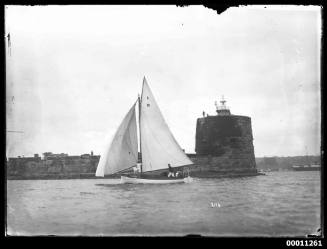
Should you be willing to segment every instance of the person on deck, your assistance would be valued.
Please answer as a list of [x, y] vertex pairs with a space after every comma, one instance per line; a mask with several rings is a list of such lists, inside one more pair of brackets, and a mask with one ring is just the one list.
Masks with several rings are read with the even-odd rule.
[[138, 162], [136, 166], [136, 170], [133, 172], [138, 176], [140, 176], [141, 172], [141, 163]]
[[174, 171], [170, 164], [168, 164], [169, 171], [168, 176], [168, 177], [172, 177], [170, 176], [175, 177]]

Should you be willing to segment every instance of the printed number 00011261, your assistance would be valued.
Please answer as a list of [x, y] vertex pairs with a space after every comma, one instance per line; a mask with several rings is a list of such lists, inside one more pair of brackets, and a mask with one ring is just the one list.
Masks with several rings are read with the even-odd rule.
[[287, 240], [286, 243], [287, 246], [322, 246], [321, 240]]

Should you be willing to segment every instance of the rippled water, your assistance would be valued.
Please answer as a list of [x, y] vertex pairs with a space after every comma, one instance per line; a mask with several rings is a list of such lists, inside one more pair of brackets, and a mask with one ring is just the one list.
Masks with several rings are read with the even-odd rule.
[[13, 235], [152, 235], [173, 235], [200, 234], [210, 236], [304, 236], [315, 231], [320, 225], [320, 172], [270, 172], [265, 176], [218, 179], [195, 179], [194, 183], [186, 184], [156, 185], [121, 185], [117, 179], [38, 180], [7, 180], [7, 233]]

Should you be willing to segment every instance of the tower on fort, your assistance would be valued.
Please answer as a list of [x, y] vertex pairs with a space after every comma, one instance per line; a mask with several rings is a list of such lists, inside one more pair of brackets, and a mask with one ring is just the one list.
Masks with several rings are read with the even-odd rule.
[[198, 118], [196, 128], [196, 157], [195, 162], [204, 165], [209, 168], [210, 171], [239, 171], [256, 173], [256, 167], [254, 151], [252, 129], [250, 117], [231, 114], [230, 108], [226, 106], [226, 101], [223, 96], [219, 103], [215, 102], [216, 110], [217, 115]]
[[217, 115], [223, 116], [226, 115], [231, 115], [231, 113], [228, 107], [225, 105], [226, 101], [224, 98], [224, 96], [222, 96], [222, 100], [220, 101], [221, 105], [218, 105], [217, 101], [215, 101], [215, 103]]

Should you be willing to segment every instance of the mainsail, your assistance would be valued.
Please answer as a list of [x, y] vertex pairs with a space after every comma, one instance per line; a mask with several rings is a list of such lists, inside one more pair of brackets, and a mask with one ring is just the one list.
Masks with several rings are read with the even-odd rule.
[[140, 115], [140, 135], [142, 159], [142, 172], [144, 172], [162, 169], [168, 169], [168, 163], [173, 167], [175, 167], [192, 164], [194, 163], [188, 158], [175, 139], [172, 134], [162, 115], [160, 110], [148, 85], [144, 76], [141, 100]]
[[134, 166], [137, 164], [138, 156], [137, 134], [137, 130], [135, 112], [135, 103], [125, 117], [119, 127], [112, 140], [108, 150], [101, 156], [96, 172], [96, 176], [102, 176], [110, 174], [113, 174], [126, 169]]

